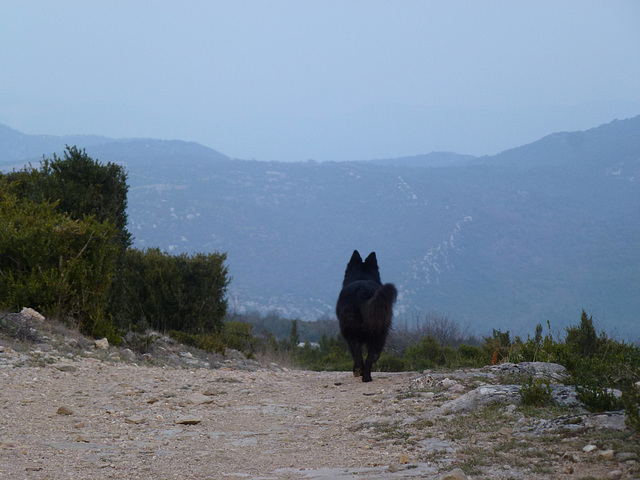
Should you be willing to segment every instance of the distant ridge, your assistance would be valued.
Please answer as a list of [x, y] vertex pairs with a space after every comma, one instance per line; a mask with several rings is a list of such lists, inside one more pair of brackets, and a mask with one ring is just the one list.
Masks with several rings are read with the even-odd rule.
[[147, 138], [136, 138], [116, 139], [95, 135], [71, 135], [67, 136], [37, 135], [25, 134], [0, 123], [0, 165], [20, 161], [27, 162], [41, 159], [43, 155], [50, 157], [54, 153], [61, 154], [64, 150], [66, 145], [75, 145], [86, 150], [89, 155], [112, 162], [123, 162], [132, 158], [139, 159], [151, 156], [160, 157], [170, 157], [181, 156], [205, 158], [212, 160], [229, 160], [227, 156], [215, 150], [197, 143], [178, 140], [162, 140]]
[[507, 165], [525, 167], [554, 166], [563, 166], [576, 167], [591, 164], [607, 163], [609, 158], [622, 155], [621, 161], [633, 160], [626, 152], [636, 152], [640, 150], [640, 115], [624, 120], [617, 120], [583, 131], [554, 133], [526, 145], [504, 151], [492, 156], [480, 157], [479, 163], [494, 165]]
[[449, 152], [433, 152], [426, 154], [388, 159], [379, 159], [367, 161], [371, 164], [389, 166], [400, 166], [416, 168], [425, 167], [435, 167], [464, 166], [473, 163], [477, 157], [470, 155], [466, 155]]

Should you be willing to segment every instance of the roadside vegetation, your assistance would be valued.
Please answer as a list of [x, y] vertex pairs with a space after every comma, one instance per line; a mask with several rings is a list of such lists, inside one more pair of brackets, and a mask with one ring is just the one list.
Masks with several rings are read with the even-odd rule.
[[[75, 147], [68, 147], [62, 157], [44, 158], [39, 166], [0, 175], [0, 310], [17, 311], [28, 306], [94, 337], [106, 337], [110, 343], [140, 350], [153, 341], [150, 330], [167, 333], [179, 342], [220, 354], [229, 349], [239, 350], [249, 357], [312, 370], [351, 370], [351, 358], [346, 344], [339, 334], [336, 322], [326, 317], [313, 323], [281, 318], [277, 315], [240, 314], [227, 312], [226, 290], [229, 282], [225, 253], [171, 255], [154, 248], [139, 250], [132, 247], [132, 238], [126, 227], [127, 186], [124, 168], [110, 163], [103, 165]], [[640, 381], [640, 346], [617, 340], [595, 329], [592, 317], [583, 310], [578, 323], [565, 329], [564, 338], [554, 338], [549, 323], [546, 329], [540, 323], [526, 339], [495, 329], [490, 336], [479, 338], [447, 316], [433, 312], [415, 319], [415, 325], [394, 330], [376, 367], [381, 371], [421, 371], [425, 369], [478, 367], [506, 362], [544, 361], [564, 364], [585, 406], [595, 411], [626, 409], [628, 425], [640, 432], [639, 401], [636, 383]], [[531, 379], [522, 383], [521, 396], [528, 405], [547, 405], [550, 401], [550, 385]]]

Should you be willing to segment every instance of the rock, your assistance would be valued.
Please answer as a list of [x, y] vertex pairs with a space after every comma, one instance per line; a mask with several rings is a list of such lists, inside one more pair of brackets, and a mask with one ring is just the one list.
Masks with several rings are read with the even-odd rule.
[[394, 463], [393, 463], [388, 466], [388, 472], [393, 473], [399, 472], [402, 469], [398, 464]]
[[599, 454], [603, 459], [607, 460], [611, 460], [615, 458], [615, 454], [614, 450], [610, 449], [609, 449], [607, 450], [606, 450], [599, 452]]
[[590, 444], [582, 448], [583, 452], [588, 453], [593, 452], [591, 451], [597, 450], [598, 447], [596, 445]]
[[556, 380], [563, 380], [566, 376], [566, 368], [563, 366], [555, 363], [541, 362], [522, 362], [518, 364], [507, 362], [501, 364], [484, 367], [486, 369], [499, 374], [512, 374], [524, 376], [531, 376], [549, 378]]
[[425, 374], [411, 381], [410, 388], [412, 390], [422, 390], [433, 386], [434, 384], [433, 378], [429, 374]]
[[105, 350], [109, 348], [109, 343], [107, 339], [108, 338], [101, 338], [103, 339], [95, 340], [95, 344], [96, 348]]
[[59, 415], [73, 415], [73, 411], [68, 407], [64, 406], [60, 406], [57, 410], [56, 413]]
[[120, 353], [122, 358], [127, 361], [134, 361], [136, 357], [135, 353], [131, 350], [127, 348], [126, 349], [122, 349]]
[[21, 319], [24, 321], [43, 322], [46, 318], [38, 312], [31, 308], [26, 308], [26, 307], [21, 310], [20, 315]]
[[60, 371], [67, 372], [74, 372], [78, 369], [74, 365], [67, 363], [59, 363], [51, 365], [55, 368]]
[[224, 355], [227, 359], [240, 361], [241, 360], [246, 360], [246, 356], [241, 352], [237, 350], [233, 349], [226, 349]]
[[623, 476], [623, 472], [620, 470], [613, 470], [607, 474], [607, 479], [612, 480], [618, 480], [622, 478]]
[[191, 352], [186, 351], [178, 353], [180, 354], [178, 355], [183, 358], [189, 358], [189, 359], [193, 358], [193, 356]]
[[[490, 404], [499, 403], [505, 404], [514, 403], [519, 403], [521, 398], [519, 391], [522, 386], [516, 385], [485, 385], [469, 392], [451, 401], [445, 403], [437, 410], [439, 414], [449, 414], [461, 412], [469, 412]], [[574, 386], [555, 385], [551, 387], [553, 400], [561, 405], [570, 406], [576, 406], [580, 404], [577, 398], [576, 392]]]
[[457, 381], [447, 378], [445, 378], [437, 383], [436, 386], [441, 386], [446, 389], [448, 389], [455, 385], [459, 384], [458, 383]]
[[639, 381], [635, 383], [635, 387], [638, 394], [639, 396], [640, 394], [640, 381]]
[[176, 424], [193, 425], [197, 424], [201, 422], [203, 418], [199, 416], [189, 415], [184, 415], [186, 416], [181, 416], [176, 419], [175, 422]]
[[187, 403], [190, 404], [196, 405], [207, 404], [213, 403], [214, 400], [209, 396], [198, 393], [197, 393], [190, 395], [187, 399]]
[[468, 478], [466, 475], [460, 468], [456, 468], [442, 476], [439, 480], [467, 480]]
[[463, 393], [465, 392], [465, 388], [464, 386], [460, 384], [456, 384], [449, 388], [449, 392], [454, 393]]
[[137, 424], [141, 424], [146, 422], [147, 421], [145, 417], [141, 415], [133, 415], [124, 419], [126, 423]]
[[621, 452], [616, 454], [616, 459], [620, 461], [636, 460], [637, 459], [637, 455], [635, 453], [631, 452]]
[[610, 412], [608, 413], [588, 416], [585, 420], [585, 426], [592, 428], [619, 430], [625, 430], [627, 427], [625, 423], [625, 414], [622, 412]]
[[46, 352], [49, 352], [53, 350], [52, 346], [48, 344], [34, 344], [32, 348], [32, 351]]

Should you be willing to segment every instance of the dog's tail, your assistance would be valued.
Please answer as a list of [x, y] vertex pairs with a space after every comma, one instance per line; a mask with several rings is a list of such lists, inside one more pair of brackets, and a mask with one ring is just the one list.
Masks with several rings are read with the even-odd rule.
[[397, 291], [395, 285], [388, 283], [381, 286], [367, 302], [366, 307], [366, 313], [365, 317], [373, 324], [369, 327], [382, 327], [386, 329], [391, 322], [392, 312], [392, 308], [397, 296]]

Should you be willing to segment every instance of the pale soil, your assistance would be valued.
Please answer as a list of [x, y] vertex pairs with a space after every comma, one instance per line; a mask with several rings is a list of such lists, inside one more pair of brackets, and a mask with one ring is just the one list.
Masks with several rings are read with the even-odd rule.
[[[76, 371], [59, 371], [63, 358], [16, 351], [15, 346], [0, 351], [0, 479], [220, 479], [422, 478], [439, 479], [455, 468], [460, 468], [471, 478], [632, 478], [639, 475], [637, 438], [624, 431], [582, 428], [568, 431], [543, 419], [577, 413], [557, 410], [536, 412], [500, 406], [466, 414], [438, 415], [436, 407], [491, 379], [479, 371], [433, 372], [432, 377], [456, 379], [457, 388], [429, 387], [411, 391], [410, 385], [418, 373], [376, 373], [372, 383], [363, 383], [346, 372], [312, 372], [253, 366], [251, 371], [242, 363], [220, 368], [145, 365], [139, 359], [134, 363], [78, 356], [67, 361]], [[199, 423], [191, 425], [175, 423], [185, 415], [196, 416]], [[581, 449], [591, 443], [598, 447], [588, 454]], [[68, 415], [57, 413], [61, 406], [71, 411]], [[610, 459], [601, 453], [612, 448]]]

